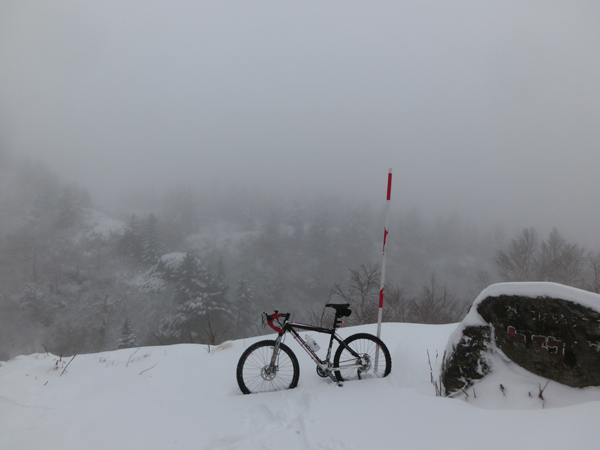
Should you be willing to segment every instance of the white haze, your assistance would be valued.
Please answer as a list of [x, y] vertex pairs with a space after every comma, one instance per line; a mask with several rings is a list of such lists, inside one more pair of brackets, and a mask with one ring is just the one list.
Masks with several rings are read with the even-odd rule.
[[384, 199], [387, 168], [394, 168], [393, 200], [397, 208], [416, 206], [428, 216], [455, 213], [474, 224], [487, 226], [499, 222], [515, 227], [535, 226], [545, 230], [553, 226], [585, 243], [598, 242], [600, 138], [600, 3], [594, 1], [314, 2], [73, 1], [6, 1], [0, 4], [0, 152], [43, 160], [65, 180], [85, 185], [100, 203], [113, 204], [133, 192], [184, 183], [214, 195], [234, 189], [287, 197], [335, 194], [358, 199]]

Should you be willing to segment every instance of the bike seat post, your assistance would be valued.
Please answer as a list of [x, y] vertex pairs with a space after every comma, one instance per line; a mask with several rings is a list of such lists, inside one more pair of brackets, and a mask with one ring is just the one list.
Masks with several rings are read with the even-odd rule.
[[334, 319], [333, 328], [334, 329], [336, 329], [340, 327], [343, 322], [340, 315], [336, 312]]

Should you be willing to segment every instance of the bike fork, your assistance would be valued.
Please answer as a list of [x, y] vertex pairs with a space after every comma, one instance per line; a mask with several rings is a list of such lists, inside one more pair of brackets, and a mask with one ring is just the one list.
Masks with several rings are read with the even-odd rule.
[[275, 341], [275, 344], [273, 348], [273, 352], [269, 366], [269, 369], [273, 371], [276, 366], [276, 364], [280, 348], [280, 344], [282, 339], [282, 334], [279, 334]]

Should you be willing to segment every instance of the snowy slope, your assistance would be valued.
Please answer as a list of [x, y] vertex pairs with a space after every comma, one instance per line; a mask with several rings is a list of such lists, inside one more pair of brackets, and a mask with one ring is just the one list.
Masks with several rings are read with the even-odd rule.
[[[294, 390], [246, 396], [239, 391], [235, 378], [235, 367], [243, 348], [264, 337], [236, 341], [220, 349], [190, 344], [124, 350], [65, 358], [42, 354], [19, 357], [0, 365], [0, 449], [80, 450], [131, 449], [158, 450], [183, 449], [430, 449], [434, 448], [455, 449], [595, 449], [599, 447], [600, 388], [577, 390], [551, 383], [545, 388], [543, 402], [538, 396], [540, 379], [506, 362], [496, 368], [492, 380], [477, 386], [476, 398], [454, 399], [436, 397], [432, 384], [427, 352], [434, 367], [456, 325], [384, 324], [382, 337], [390, 349], [393, 361], [392, 374], [384, 379], [345, 383], [341, 388], [315, 374], [314, 365], [291, 338], [286, 341], [299, 357], [301, 370], [299, 386]], [[344, 336], [361, 331], [375, 332], [375, 325], [342, 329]], [[327, 341], [317, 338], [323, 350]], [[505, 388], [504, 395], [499, 388], [501, 382]]]

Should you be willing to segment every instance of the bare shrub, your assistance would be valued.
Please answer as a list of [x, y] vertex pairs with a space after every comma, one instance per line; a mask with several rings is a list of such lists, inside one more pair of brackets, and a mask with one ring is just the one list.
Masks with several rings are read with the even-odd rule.
[[409, 316], [410, 321], [415, 323], [436, 324], [451, 323], [459, 321], [464, 314], [466, 307], [462, 305], [456, 300], [454, 295], [449, 292], [446, 286], [439, 283], [433, 273], [432, 273], [428, 281], [422, 286], [421, 291], [410, 303]]
[[344, 302], [349, 303], [354, 313], [349, 320], [352, 324], [359, 325], [366, 323], [373, 323], [377, 321], [377, 316], [378, 298], [380, 283], [380, 264], [370, 264], [362, 265], [357, 269], [349, 269], [350, 275], [347, 288], [346, 289], [339, 284], [335, 284], [329, 297], [338, 296], [342, 298]]

